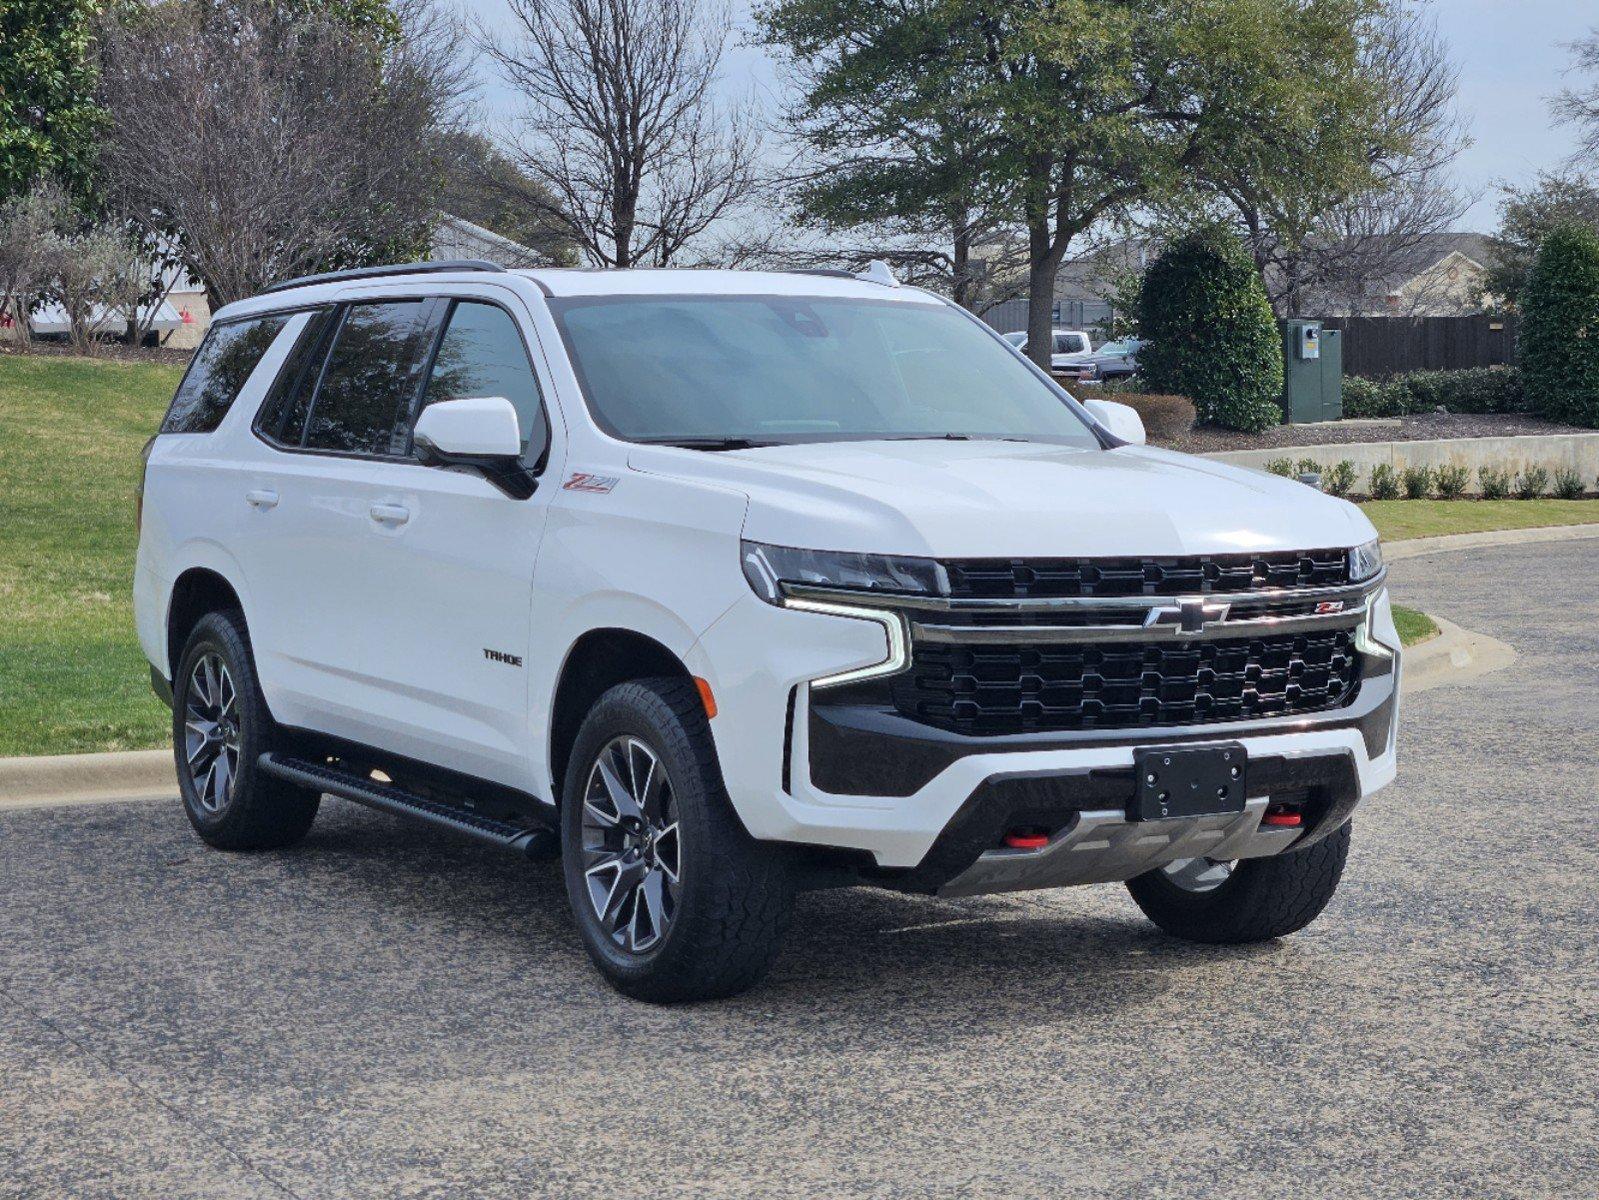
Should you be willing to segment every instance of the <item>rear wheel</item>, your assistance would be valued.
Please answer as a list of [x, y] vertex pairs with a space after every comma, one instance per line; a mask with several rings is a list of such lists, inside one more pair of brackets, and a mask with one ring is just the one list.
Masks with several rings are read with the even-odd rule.
[[1225, 863], [1203, 858], [1179, 860], [1127, 882], [1128, 890], [1143, 912], [1167, 933], [1191, 941], [1222, 944], [1248, 943], [1280, 937], [1302, 929], [1320, 914], [1338, 888], [1352, 836], [1349, 823], [1305, 849], [1268, 857]]
[[257, 850], [279, 848], [298, 842], [310, 828], [321, 800], [318, 793], [261, 774], [255, 765], [259, 755], [273, 748], [277, 732], [260, 692], [242, 616], [236, 612], [210, 613], [197, 622], [186, 644], [174, 678], [173, 737], [180, 793], [190, 822], [204, 841], [223, 850]]
[[733, 995], [757, 983], [775, 955], [792, 906], [793, 886], [782, 849], [751, 839], [736, 818], [723, 788], [708, 725], [698, 693], [688, 681], [657, 679], [620, 684], [603, 695], [579, 730], [563, 788], [562, 829], [564, 871], [575, 920], [593, 962], [619, 992], [653, 1003], [700, 1000]]

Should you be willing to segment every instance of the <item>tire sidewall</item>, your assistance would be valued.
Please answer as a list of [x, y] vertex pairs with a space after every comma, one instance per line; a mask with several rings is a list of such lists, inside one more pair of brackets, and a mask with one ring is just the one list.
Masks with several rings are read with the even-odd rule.
[[[214, 837], [226, 835], [240, 820], [249, 791], [255, 786], [257, 757], [268, 748], [269, 730], [262, 726], [267, 714], [260, 700], [250, 650], [235, 622], [225, 613], [211, 613], [197, 623], [186, 644], [173, 683], [173, 745], [179, 788], [187, 817], [200, 833]], [[190, 773], [185, 752], [185, 716], [191, 677], [196, 662], [206, 653], [215, 653], [223, 660], [233, 680], [239, 728], [239, 762], [231, 796], [218, 812], [209, 812], [200, 803], [197, 789]]]
[[[708, 825], [718, 780], [711, 781], [691, 750], [688, 732], [666, 701], [644, 684], [623, 684], [605, 694], [585, 720], [576, 739], [566, 773], [561, 816], [562, 858], [569, 900], [585, 944], [602, 969], [620, 984], [673, 970], [684, 964], [695, 924], [706, 901], [708, 843], [713, 834]], [[582, 815], [589, 776], [601, 750], [620, 735], [639, 739], [656, 755], [671, 782], [679, 827], [680, 880], [677, 904], [669, 929], [658, 945], [643, 953], [632, 953], [615, 944], [599, 922], [587, 890], [582, 839]]]

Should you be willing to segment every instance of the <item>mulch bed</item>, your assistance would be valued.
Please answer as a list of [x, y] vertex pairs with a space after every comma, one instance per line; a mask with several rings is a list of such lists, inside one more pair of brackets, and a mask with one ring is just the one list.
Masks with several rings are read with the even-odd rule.
[[[107, 361], [168, 363], [181, 366], [187, 364], [193, 354], [193, 349], [177, 349], [162, 347], [135, 347], [115, 342], [97, 342], [93, 349], [92, 357]], [[0, 341], [0, 354], [12, 356], [54, 357], [71, 357], [82, 356], [82, 352], [65, 341], [34, 340], [24, 347], [14, 342]]]
[[1213, 428], [1198, 427], [1177, 439], [1159, 443], [1169, 448], [1191, 453], [1365, 442], [1402, 441], [1596, 432], [1592, 430], [1559, 424], [1528, 415], [1492, 415], [1428, 413], [1391, 420], [1351, 420], [1303, 425], [1283, 425], [1255, 435]]

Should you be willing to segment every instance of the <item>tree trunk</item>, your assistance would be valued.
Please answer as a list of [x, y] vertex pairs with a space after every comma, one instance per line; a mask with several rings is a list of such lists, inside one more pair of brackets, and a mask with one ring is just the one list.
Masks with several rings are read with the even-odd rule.
[[972, 304], [973, 282], [970, 275], [971, 234], [965, 220], [958, 220], [953, 231], [952, 256], [952, 297], [959, 306], [971, 310]]

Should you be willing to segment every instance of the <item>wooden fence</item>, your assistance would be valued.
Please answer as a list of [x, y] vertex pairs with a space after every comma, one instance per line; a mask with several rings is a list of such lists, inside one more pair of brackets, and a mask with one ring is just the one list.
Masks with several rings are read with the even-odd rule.
[[1478, 367], [1516, 362], [1517, 319], [1513, 317], [1468, 316], [1410, 318], [1400, 317], [1323, 317], [1324, 326], [1343, 330], [1343, 370], [1346, 375], [1379, 378], [1415, 370]]

